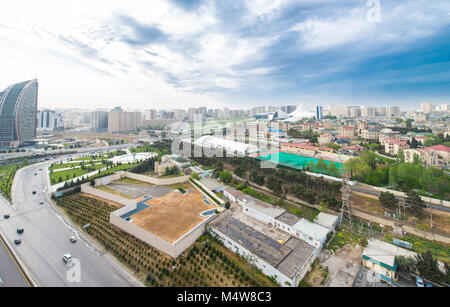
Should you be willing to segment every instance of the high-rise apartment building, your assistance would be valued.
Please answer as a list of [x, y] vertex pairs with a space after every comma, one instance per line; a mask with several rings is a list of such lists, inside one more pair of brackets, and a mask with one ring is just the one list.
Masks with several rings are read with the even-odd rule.
[[61, 114], [55, 111], [46, 109], [44, 110], [39, 110], [37, 115], [38, 123], [37, 129], [41, 131], [49, 131], [61, 129], [64, 127], [62, 116]]
[[10, 85], [4, 92], [0, 93], [0, 146], [5, 147], [15, 147], [33, 140], [36, 136], [37, 120], [38, 87], [38, 83], [36, 79]]
[[424, 113], [429, 113], [433, 111], [433, 104], [432, 104], [428, 102], [427, 103], [423, 103], [421, 106], [421, 111]]
[[323, 110], [322, 106], [316, 106], [316, 119], [318, 120], [322, 120], [323, 118]]
[[285, 112], [285, 113], [289, 114], [295, 111], [297, 107], [292, 105], [288, 105], [286, 106], [282, 106], [280, 107], [281, 111]]
[[150, 109], [145, 111], [145, 119], [148, 120], [156, 120], [157, 118], [158, 113], [157, 110], [153, 109]]
[[397, 106], [392, 106], [387, 108], [387, 116], [390, 117], [400, 116], [400, 108]]
[[376, 115], [379, 116], [384, 116], [382, 117], [386, 116], [386, 107], [378, 107], [376, 111]]
[[137, 130], [141, 125], [141, 112], [124, 112], [121, 108], [117, 108], [117, 107], [108, 113], [108, 132], [113, 133], [124, 132]]
[[104, 111], [94, 111], [92, 114], [91, 124], [91, 128], [95, 131], [106, 131], [108, 128], [108, 112]]

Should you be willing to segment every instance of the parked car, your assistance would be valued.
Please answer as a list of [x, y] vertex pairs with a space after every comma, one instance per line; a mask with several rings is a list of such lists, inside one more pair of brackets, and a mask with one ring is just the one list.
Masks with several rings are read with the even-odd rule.
[[426, 283], [426, 287], [432, 287], [434, 286], [430, 283]]
[[4, 216], [4, 219], [7, 219], [11, 216], [8, 214], [4, 214], [3, 218]]
[[41, 200], [39, 203], [40, 205], [44, 204], [44, 201]]
[[71, 254], [65, 254], [63, 257], [63, 261], [66, 263], [69, 263], [70, 262], [72, 258]]
[[77, 240], [78, 239], [74, 236], [72, 236], [69, 238], [72, 243], [75, 243]]
[[21, 240], [22, 239], [18, 238], [14, 240], [15, 245], [20, 245], [21, 244]]
[[424, 282], [422, 278], [417, 276], [416, 279], [416, 286], [419, 287], [424, 287]]
[[23, 228], [19, 228], [15, 231], [19, 234], [21, 234], [25, 231], [24, 230]]

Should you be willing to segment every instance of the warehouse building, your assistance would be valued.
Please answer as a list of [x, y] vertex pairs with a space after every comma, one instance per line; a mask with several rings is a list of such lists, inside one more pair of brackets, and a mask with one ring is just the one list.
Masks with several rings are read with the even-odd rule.
[[293, 237], [289, 238], [286, 242], [279, 242], [235, 218], [229, 212], [224, 214], [209, 224], [208, 229], [212, 235], [216, 236], [228, 248], [246, 259], [262, 271], [266, 275], [272, 277], [282, 286], [289, 287], [294, 287], [298, 285], [310, 268], [315, 258], [315, 248], [303, 241]]

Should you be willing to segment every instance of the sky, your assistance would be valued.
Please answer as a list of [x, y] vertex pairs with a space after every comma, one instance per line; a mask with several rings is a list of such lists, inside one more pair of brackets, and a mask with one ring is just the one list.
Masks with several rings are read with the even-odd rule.
[[60, 108], [110, 108], [118, 105], [126, 109], [163, 109], [197, 107], [241, 109], [261, 105], [303, 105], [311, 109], [316, 105], [398, 105], [405, 109], [417, 109], [422, 102], [431, 102], [438, 105], [450, 102], [450, 1], [446, 0], [218, 0], [77, 0], [15, 0], [2, 3], [0, 14], [0, 92], [11, 84], [37, 77], [39, 81], [39, 107]]

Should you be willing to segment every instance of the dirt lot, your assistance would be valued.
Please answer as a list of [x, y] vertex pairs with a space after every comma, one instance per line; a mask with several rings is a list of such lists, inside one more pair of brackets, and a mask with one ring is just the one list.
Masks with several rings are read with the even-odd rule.
[[216, 208], [213, 204], [208, 205], [203, 200], [203, 195], [195, 188], [191, 186], [192, 191], [183, 194], [177, 190], [166, 194], [160, 198], [152, 198], [145, 203], [151, 206], [144, 210], [139, 212], [132, 216], [132, 223], [170, 242], [175, 241], [206, 219], [206, 217], [202, 217], [200, 213], [207, 210]]
[[342, 248], [337, 250], [334, 255], [327, 250], [323, 250], [319, 255], [320, 263], [323, 267], [327, 267], [329, 276], [324, 286], [335, 287], [351, 287], [360, 267], [362, 248], [358, 245], [354, 246], [351, 244], [347, 244]]

